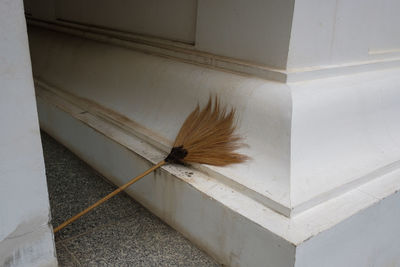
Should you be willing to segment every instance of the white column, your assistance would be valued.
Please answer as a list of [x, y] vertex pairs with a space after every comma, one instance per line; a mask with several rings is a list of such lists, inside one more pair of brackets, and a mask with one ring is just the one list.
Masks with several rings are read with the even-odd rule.
[[22, 1], [10, 0], [0, 1], [0, 130], [0, 266], [57, 266], [52, 229], [49, 224], [50, 218], [50, 211], [44, 165], [33, 84], [27, 35]]

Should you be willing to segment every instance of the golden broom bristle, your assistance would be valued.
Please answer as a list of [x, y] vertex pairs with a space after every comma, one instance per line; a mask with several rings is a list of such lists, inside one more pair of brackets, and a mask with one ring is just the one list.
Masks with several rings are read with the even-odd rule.
[[219, 101], [216, 96], [213, 103], [211, 96], [207, 105], [201, 110], [198, 105], [193, 112], [186, 119], [177, 135], [174, 145], [170, 153], [167, 157], [143, 173], [133, 178], [128, 182], [87, 208], [58, 226], [53, 231], [55, 233], [106, 201], [155, 170], [167, 163], [200, 163], [219, 166], [225, 166], [230, 164], [243, 162], [249, 158], [247, 156], [234, 152], [237, 149], [244, 145], [240, 143], [241, 137], [235, 134], [235, 109], [231, 109], [228, 113], [225, 106], [222, 109]]
[[235, 133], [236, 124], [235, 121], [235, 109], [232, 108], [228, 113], [226, 107], [221, 107], [218, 97], [214, 97], [214, 104], [211, 97], [202, 111], [198, 105], [193, 112], [186, 119], [177, 135], [172, 149], [165, 161], [171, 163], [197, 163], [221, 166], [237, 163], [241, 163], [249, 158], [247, 156], [234, 152], [244, 144], [240, 143], [242, 138]]

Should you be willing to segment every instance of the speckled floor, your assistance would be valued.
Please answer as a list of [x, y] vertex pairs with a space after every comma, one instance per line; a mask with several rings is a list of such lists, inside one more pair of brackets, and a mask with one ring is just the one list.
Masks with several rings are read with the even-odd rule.
[[[219, 266], [216, 262], [182, 236], [124, 193], [121, 193], [115, 197], [84, 216], [55, 235], [56, 247], [59, 266]], [[103, 177], [48, 135], [42, 131], [42, 138], [53, 225], [56, 226], [112, 191], [116, 188], [106, 181]]]

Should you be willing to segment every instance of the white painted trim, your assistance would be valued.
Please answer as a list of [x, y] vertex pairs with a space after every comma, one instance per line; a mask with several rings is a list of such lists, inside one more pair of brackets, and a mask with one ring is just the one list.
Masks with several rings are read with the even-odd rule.
[[288, 83], [319, 79], [360, 73], [367, 72], [382, 70], [400, 67], [400, 57], [393, 57], [395, 58], [376, 59], [365, 61], [342, 64], [321, 66], [310, 67], [290, 69], [287, 74], [286, 81]]
[[396, 56], [400, 55], [400, 48], [396, 48], [394, 49], [378, 50], [371, 50], [369, 51], [369, 55], [384, 55], [382, 54], [389, 55], [398, 55]]
[[27, 19], [28, 25], [36, 26], [93, 40], [123, 47], [142, 52], [173, 59], [210, 68], [214, 68], [243, 75], [249, 75], [273, 81], [284, 82], [295, 82], [332, 77], [340, 75], [348, 75], [357, 73], [391, 68], [400, 67], [400, 57], [397, 57], [334, 65], [327, 65], [283, 70], [240, 60], [221, 56], [196, 50], [192, 45], [151, 37], [92, 26], [63, 21], [58, 21], [50, 22], [28, 17]]
[[137, 51], [148, 53], [155, 55], [174, 59], [193, 64], [198, 64], [207, 67], [221, 69], [226, 71], [256, 76], [262, 78], [284, 82], [286, 76], [284, 71], [234, 59], [194, 50], [194, 46], [162, 39], [147, 37], [135, 34], [121, 32], [113, 30], [67, 22], [62, 21], [52, 22], [47, 22], [31, 18], [27, 19], [29, 25], [42, 27], [48, 29], [69, 34], [80, 37], [124, 47]]
[[[35, 78], [36, 92], [41, 99], [45, 99], [50, 103], [54, 104], [59, 108], [75, 117], [75, 118], [88, 124], [92, 127], [106, 136], [112, 138], [121, 145], [129, 147], [128, 141], [124, 140], [115, 139], [115, 134], [109, 132], [107, 126], [100, 126], [104, 123], [109, 124], [116, 128], [117, 130], [138, 138], [150, 144], [159, 150], [165, 155], [169, 152], [172, 142], [165, 138], [135, 122], [113, 111], [107, 109], [91, 101], [79, 97], [50, 85], [42, 80]], [[400, 161], [396, 161], [376, 170], [349, 183], [340, 186], [293, 207], [287, 207], [242, 185], [211, 168], [204, 165], [192, 165], [193, 168], [216, 179], [223, 184], [240, 192], [247, 197], [287, 217], [296, 216], [314, 207], [340, 196], [382, 176], [389, 174], [394, 171], [400, 171]], [[152, 160], [152, 163], [157, 163], [160, 159]], [[145, 154], [141, 156], [146, 158]]]
[[[213, 255], [224, 253], [218, 249], [210, 252], [210, 248], [219, 245], [214, 235], [207, 230], [205, 225], [191, 224], [187, 221], [200, 219], [199, 206], [203, 206], [204, 211], [212, 210], [216, 207], [222, 207], [224, 211], [205, 218], [201, 217], [206, 225], [216, 227], [223, 227], [226, 236], [233, 235], [226, 223], [237, 224], [234, 230], [245, 236], [252, 235], [240, 226], [248, 227], [259, 232], [260, 237], [273, 234], [275, 238], [286, 240], [287, 245], [298, 245], [368, 208], [386, 198], [400, 191], [400, 169], [394, 170], [347, 192], [320, 204], [296, 216], [288, 218], [263, 205], [239, 191], [223, 183], [218, 179], [194, 168], [190, 167], [171, 165], [165, 165], [155, 179], [150, 177], [130, 188], [127, 192], [163, 219], [194, 241]], [[120, 185], [129, 180], [130, 176], [141, 171], [148, 166], [161, 160], [165, 154], [146, 142], [95, 115], [90, 112], [76, 107], [67, 101], [58, 98], [48, 97], [40, 88], [37, 95], [41, 127], [108, 178], [115, 184]], [[170, 195], [169, 189], [159, 187], [163, 182], [158, 180], [171, 180], [171, 178], [180, 184], [185, 186], [190, 192], [177, 191]], [[139, 169], [135, 163], [138, 159], [143, 162], [139, 164]], [[239, 243], [228, 245], [241, 246], [240, 240], [235, 240]], [[105, 148], [109, 153], [99, 153]], [[231, 221], [226, 220], [225, 216], [231, 217]], [[198, 193], [202, 195], [201, 199], [196, 197]], [[198, 208], [192, 209], [191, 205], [196, 205]], [[187, 207], [179, 210], [182, 205]], [[167, 206], [163, 203], [172, 203]], [[262, 253], [267, 253], [263, 248]]]
[[[272, 82], [255, 78], [236, 75], [137, 52], [117, 46], [106, 44], [34, 27], [30, 30], [32, 58], [35, 76], [38, 82], [99, 104], [108, 111], [96, 113], [123, 129], [139, 132], [143, 125], [154, 132], [143, 131], [141, 138], [166, 152], [187, 114], [199, 100], [202, 104], [212, 94], [219, 94], [224, 103], [236, 107], [240, 120], [237, 130], [242, 135], [249, 146], [241, 151], [254, 159], [246, 163], [222, 168], [208, 166], [202, 170], [263, 205], [289, 217], [305, 212], [311, 208], [357, 187], [390, 171], [390, 167], [396, 167], [399, 159], [398, 134], [398, 106], [395, 101], [400, 96], [397, 88], [400, 83], [398, 70], [390, 70], [287, 84]], [[167, 139], [160, 142], [160, 135]]]
[[[120, 131], [136, 137], [152, 145], [166, 155], [171, 148], [173, 142], [146, 128], [138, 123], [91, 101], [79, 97], [50, 85], [39, 78], [35, 78], [36, 93], [40, 98], [45, 99], [49, 102], [54, 104], [58, 107], [67, 112], [76, 118], [86, 123], [106, 136], [113, 138], [115, 135], [107, 131], [107, 126], [100, 126], [99, 122], [93, 123], [90, 122], [94, 120], [111, 125]], [[243, 194], [265, 206], [273, 209], [280, 214], [287, 216], [291, 215], [291, 209], [274, 200], [263, 195], [233, 180], [216, 170], [205, 165], [198, 165], [194, 164], [192, 167], [217, 179], [222, 183], [239, 191]], [[119, 144], [129, 147], [128, 142], [123, 140], [116, 140]], [[87, 120], [88, 116], [92, 119]], [[157, 161], [152, 162], [156, 163]]]

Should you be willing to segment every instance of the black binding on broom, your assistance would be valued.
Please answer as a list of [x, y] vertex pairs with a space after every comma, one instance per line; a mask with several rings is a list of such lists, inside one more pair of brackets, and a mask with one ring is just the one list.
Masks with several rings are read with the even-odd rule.
[[177, 147], [173, 147], [171, 150], [170, 154], [165, 158], [165, 162], [170, 163], [182, 164], [183, 166], [183, 160], [187, 155], [188, 154], [187, 150], [182, 147], [184, 146], [179, 146]]

